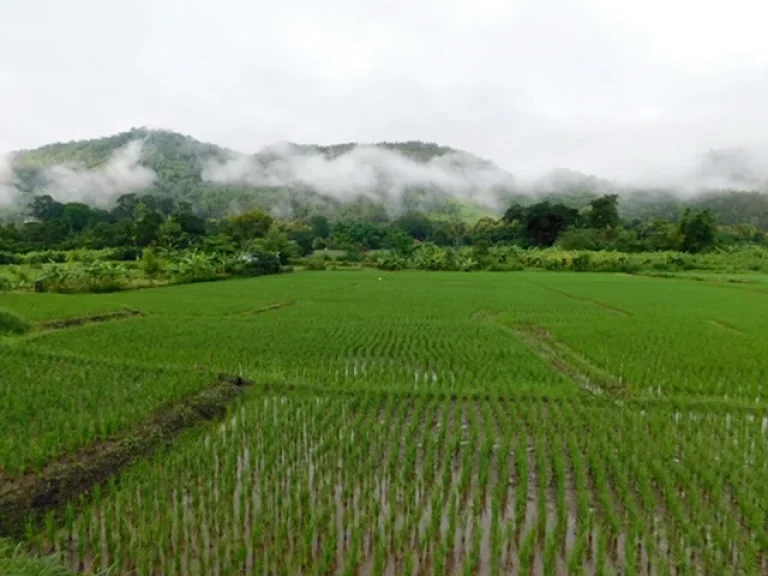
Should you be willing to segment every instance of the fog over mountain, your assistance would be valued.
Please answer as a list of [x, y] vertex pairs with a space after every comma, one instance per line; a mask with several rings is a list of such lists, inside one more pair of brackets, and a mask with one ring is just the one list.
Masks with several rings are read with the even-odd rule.
[[501, 213], [511, 202], [544, 197], [565, 198], [577, 207], [598, 194], [618, 193], [625, 208], [631, 203], [692, 199], [708, 192], [729, 190], [765, 192], [768, 174], [761, 150], [744, 148], [713, 150], [692, 158], [690, 165], [625, 180], [563, 168], [538, 173], [516, 173], [472, 153], [439, 144], [417, 141], [364, 144], [306, 145], [279, 141], [250, 155], [166, 130], [138, 128], [107, 137], [53, 144], [4, 156], [0, 165], [0, 204], [22, 215], [31, 197], [46, 194], [61, 202], [82, 202], [101, 207], [112, 207], [119, 196], [129, 193], [149, 193], [190, 202], [196, 210], [220, 216], [259, 206], [280, 218], [294, 217], [299, 204], [302, 212], [319, 210], [331, 214], [339, 210], [327, 204], [367, 201], [383, 206], [391, 218], [413, 209], [433, 211], [450, 203], [483, 207], [491, 213]]
[[[118, 133], [131, 126], [164, 127], [250, 155], [277, 142], [330, 144], [423, 141], [447, 145], [488, 160], [528, 183], [555, 169], [568, 169], [631, 185], [695, 187], [700, 155], [710, 150], [765, 150], [768, 132], [768, 52], [762, 30], [767, 8], [757, 0], [736, 0], [729, 4], [683, 0], [669, 3], [658, 0], [615, 2], [604, 0], [494, 0], [363, 3], [346, 0], [246, 3], [239, 0], [138, 0], [128, 3], [106, 3], [93, 0], [8, 2], [0, 11], [0, 88], [4, 100], [0, 115], [0, 152]], [[306, 170], [321, 172], [324, 187], [351, 161], [371, 163], [363, 152], [319, 168], [316, 162], [297, 161], [301, 181]], [[765, 175], [766, 154], [756, 153], [757, 177]], [[372, 162], [391, 166], [393, 159]]]

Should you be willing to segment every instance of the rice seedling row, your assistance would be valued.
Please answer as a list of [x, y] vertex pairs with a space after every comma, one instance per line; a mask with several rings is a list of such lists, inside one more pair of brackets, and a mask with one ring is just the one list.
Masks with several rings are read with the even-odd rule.
[[[104, 296], [148, 315], [139, 322], [114, 323], [37, 336], [26, 345], [102, 358], [117, 358], [154, 366], [203, 367], [255, 377], [271, 373], [277, 380], [326, 387], [423, 390], [442, 393], [523, 391], [565, 396], [578, 390], [578, 375], [586, 368], [599, 388], [641, 398], [706, 398], [765, 404], [768, 369], [762, 359], [768, 340], [763, 327], [768, 319], [768, 300], [764, 295], [738, 289], [728, 290], [703, 283], [673, 282], [623, 276], [532, 273], [467, 275], [412, 273], [328, 272], [222, 283], [218, 296], [212, 286], [183, 286]], [[540, 357], [543, 344], [553, 350], [569, 350], [565, 370]], [[265, 308], [271, 311], [257, 315], [251, 312]]]
[[258, 381], [224, 422], [188, 432], [168, 450], [135, 465], [46, 516], [43, 524], [29, 520], [24, 543], [36, 553], [60, 553], [70, 568], [84, 571], [110, 569], [116, 574], [566, 574], [762, 574], [767, 572], [768, 432], [764, 326], [768, 302], [763, 293], [699, 283], [604, 275], [355, 273], [330, 272], [157, 289], [58, 301], [46, 296], [26, 313], [15, 295], [1, 303], [33, 323], [130, 308], [142, 311], [143, 318], [11, 337], [0, 343], [0, 409], [12, 417], [0, 419], [0, 476], [35, 472], [53, 457], [103, 440], [215, 380], [219, 371]]
[[0, 474], [16, 475], [35, 470], [52, 458], [108, 438], [140, 421], [159, 408], [174, 403], [191, 393], [211, 385], [215, 380], [214, 374], [209, 372], [140, 367], [63, 356], [7, 346], [0, 343], [0, 453]]
[[362, 394], [349, 398], [307, 395], [255, 396], [241, 403], [224, 423], [191, 433], [173, 451], [139, 464], [77, 505], [69, 505], [62, 520], [51, 515], [47, 529], [27, 535], [32, 546], [40, 552], [62, 551], [74, 569], [112, 568], [119, 574], [297, 573], [320, 574], [434, 574], [581, 573], [612, 574], [763, 573], [768, 552], [762, 529], [765, 462], [757, 459], [768, 451], [768, 437], [761, 420], [742, 417], [729, 428], [722, 413], [683, 414], [662, 408], [619, 407], [612, 402], [442, 401], [425, 395], [408, 402], [386, 394]]

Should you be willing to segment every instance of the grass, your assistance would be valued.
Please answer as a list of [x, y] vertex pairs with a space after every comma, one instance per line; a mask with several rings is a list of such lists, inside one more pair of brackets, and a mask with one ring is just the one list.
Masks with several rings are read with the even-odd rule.
[[[25, 550], [40, 554], [59, 553], [72, 571], [100, 570], [112, 566], [114, 574], [301, 573], [489, 573], [678, 573], [686, 568], [697, 572], [762, 574], [768, 572], [768, 540], [765, 536], [768, 462], [766, 370], [768, 295], [756, 289], [765, 278], [743, 283], [562, 272], [478, 273], [327, 271], [86, 296], [3, 295], [2, 307], [39, 328], [0, 341], [0, 412], [0, 465], [7, 474], [34, 473], [57, 455], [78, 450], [136, 425], [157, 410], [213, 383], [219, 371], [256, 380], [224, 420], [185, 432], [171, 447], [132, 465], [26, 531]], [[131, 308], [144, 316], [44, 331], [38, 323]]]
[[69, 571], [61, 564], [59, 559], [55, 557], [30, 557], [24, 550], [22, 546], [13, 543], [5, 539], [0, 538], [0, 573], [4, 576], [73, 576], [73, 572]]

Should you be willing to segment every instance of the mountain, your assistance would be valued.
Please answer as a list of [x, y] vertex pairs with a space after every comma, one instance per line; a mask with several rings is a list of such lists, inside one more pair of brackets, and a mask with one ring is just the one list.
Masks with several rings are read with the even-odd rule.
[[200, 184], [200, 161], [225, 158], [232, 152], [216, 145], [201, 142], [191, 137], [168, 131], [135, 128], [125, 132], [102, 138], [51, 144], [32, 150], [23, 150], [13, 154], [13, 166], [20, 181], [19, 188], [26, 192], [38, 193], [45, 189], [48, 172], [52, 167], [62, 166], [71, 167], [79, 173], [99, 172], [122, 150], [134, 143], [140, 143], [137, 156], [132, 161], [154, 172], [155, 177], [151, 183], [151, 192], [169, 196], [182, 196], [189, 188]]
[[687, 186], [626, 187], [596, 176], [565, 169], [555, 170], [522, 185], [512, 174], [468, 152], [434, 143], [417, 141], [312, 145], [284, 142], [265, 147], [254, 154], [244, 154], [171, 131], [137, 128], [104, 138], [52, 144], [12, 154], [13, 184], [17, 190], [15, 209], [19, 216], [34, 195], [49, 194], [61, 201], [78, 201], [110, 207], [124, 193], [148, 194], [190, 204], [199, 215], [218, 217], [258, 207], [278, 217], [303, 217], [320, 214], [333, 218], [357, 218], [381, 222], [405, 211], [420, 210], [440, 218], [458, 218], [473, 222], [479, 215], [498, 214], [513, 203], [529, 204], [543, 199], [580, 208], [602, 194], [619, 193], [622, 216], [627, 219], [677, 218], [686, 207], [714, 209], [721, 224], [750, 223], [768, 229], [768, 195], [763, 193], [768, 176], [754, 153], [744, 149], [713, 150], [702, 156], [700, 164], [677, 179]]
[[48, 194], [61, 201], [77, 201], [108, 206], [124, 193], [148, 194], [190, 203], [196, 212], [215, 217], [256, 207], [281, 215], [303, 216], [319, 213], [332, 216], [341, 213], [357, 214], [361, 217], [384, 218], [407, 209], [462, 211], [466, 205], [474, 214], [480, 205], [492, 200], [486, 192], [512, 177], [489, 162], [466, 152], [428, 142], [385, 142], [368, 145], [349, 143], [326, 146], [283, 143], [267, 147], [255, 154], [247, 155], [170, 131], [135, 128], [125, 132], [104, 138], [51, 144], [32, 150], [23, 150], [12, 154], [12, 164], [22, 203], [35, 195]]

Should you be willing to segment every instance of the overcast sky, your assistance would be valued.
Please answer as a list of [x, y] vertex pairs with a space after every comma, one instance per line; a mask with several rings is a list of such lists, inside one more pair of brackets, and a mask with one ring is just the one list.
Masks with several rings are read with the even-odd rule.
[[0, 152], [56, 141], [94, 137], [145, 125], [172, 129], [247, 152], [281, 139], [306, 143], [421, 139], [466, 149], [516, 172], [568, 167], [618, 177], [654, 166], [669, 166], [707, 148], [766, 144], [768, 137], [768, 44], [765, 38], [768, 3], [756, 0], [391, 0], [0, 0]]

